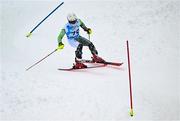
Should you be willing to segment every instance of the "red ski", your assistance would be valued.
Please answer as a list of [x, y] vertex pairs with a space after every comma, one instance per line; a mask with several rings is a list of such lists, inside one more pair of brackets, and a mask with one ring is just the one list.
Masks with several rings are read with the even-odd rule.
[[100, 67], [104, 67], [108, 65], [119, 66], [120, 66], [124, 63], [110, 62], [105, 61], [107, 62], [95, 62], [92, 60], [83, 60], [80, 62], [85, 63], [89, 63], [96, 64], [100, 64], [102, 65], [90, 66], [86, 68], [72, 68], [74, 67], [70, 68], [60, 68], [57, 70], [67, 71], [78, 70], [85, 69], [96, 68]]
[[101, 62], [95, 62], [92, 60], [83, 60], [80, 62], [85, 63], [96, 63], [108, 65], [119, 66], [120, 66], [124, 63], [120, 62], [122, 63], [114, 62], [107, 62], [109, 61]]
[[89, 66], [86, 68], [72, 68], [74, 67], [70, 68], [58, 68], [58, 70], [65, 71], [67, 71], [80, 70], [94, 68], [105, 67], [107, 65], [105, 64], [102, 65], [90, 66]]

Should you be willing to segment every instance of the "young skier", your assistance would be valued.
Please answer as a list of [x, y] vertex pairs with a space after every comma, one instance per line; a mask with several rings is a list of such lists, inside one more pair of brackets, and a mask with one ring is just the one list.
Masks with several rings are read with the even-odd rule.
[[91, 34], [92, 32], [92, 30], [91, 29], [86, 27], [84, 23], [79, 19], [78, 19], [74, 13], [71, 13], [67, 15], [67, 18], [68, 22], [65, 26], [61, 31], [58, 37], [58, 49], [62, 49], [64, 48], [64, 44], [62, 43], [62, 39], [64, 36], [66, 34], [69, 44], [74, 47], [78, 47], [77, 48], [75, 52], [75, 63], [73, 67], [74, 68], [87, 68], [87, 66], [81, 62], [82, 58], [82, 52], [83, 46], [88, 46], [93, 56], [92, 58], [94, 62], [105, 62], [102, 58], [98, 56], [98, 52], [95, 47], [93, 43], [89, 40], [83, 37], [79, 34], [79, 27], [84, 28], [82, 29], [88, 33], [86, 34]]

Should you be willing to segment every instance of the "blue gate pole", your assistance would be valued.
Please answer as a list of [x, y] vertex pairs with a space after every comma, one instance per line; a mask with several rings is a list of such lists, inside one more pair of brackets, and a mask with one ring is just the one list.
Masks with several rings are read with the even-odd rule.
[[43, 23], [50, 15], [54, 12], [63, 4], [65, 3], [63, 2], [60, 4], [51, 12], [40, 22], [26, 35], [26, 37], [30, 37], [35, 29], [37, 29], [39, 25]]

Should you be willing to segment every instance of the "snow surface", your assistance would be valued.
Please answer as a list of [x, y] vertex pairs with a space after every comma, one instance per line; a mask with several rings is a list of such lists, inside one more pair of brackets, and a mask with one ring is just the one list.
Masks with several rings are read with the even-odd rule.
[[[0, 5], [0, 45], [1, 50], [0, 63], [1, 68], [0, 79], [0, 120], [90, 120], [180, 120], [180, 96], [179, 92], [180, 70], [180, 41], [180, 0], [173, 1], [169, 0], [165, 1], [156, 0], [146, 1], [85, 1], [68, 1], [61, 7], [41, 25], [35, 30], [29, 39], [24, 36], [41, 20], [53, 9], [61, 2], [59, 1], [42, 0], [37, 1], [29, 0], [30, 1], [14, 0], [1, 0]], [[92, 28], [93, 32], [91, 39], [99, 51], [99, 55], [110, 61], [121, 61], [125, 64], [120, 68], [109, 67], [85, 70], [81, 70], [74, 72], [66, 72], [58, 71], [57, 68], [62, 67], [70, 67], [74, 60], [74, 49], [69, 46], [65, 36], [64, 38], [65, 48], [61, 51], [55, 53], [29, 71], [24, 71], [27, 67], [39, 60], [57, 47], [57, 37], [61, 29], [66, 22], [66, 14], [72, 11], [76, 13], [78, 17], [82, 19], [87, 26]], [[126, 40], [129, 40], [130, 48], [132, 72], [133, 90], [134, 107], [135, 117], [130, 117], [128, 113], [130, 108], [129, 104], [129, 92], [126, 47]], [[88, 48], [84, 48], [84, 58], [90, 58], [90, 53]], [[81, 30], [81, 35], [87, 37], [87, 34]]]

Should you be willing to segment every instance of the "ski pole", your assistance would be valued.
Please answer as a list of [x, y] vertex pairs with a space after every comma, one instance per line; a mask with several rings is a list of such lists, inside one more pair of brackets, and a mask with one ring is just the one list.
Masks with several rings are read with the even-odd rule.
[[129, 77], [129, 81], [130, 95], [130, 116], [132, 117], [134, 115], [133, 108], [133, 103], [132, 90], [131, 76], [130, 60], [130, 56], [129, 49], [129, 44], [127, 39], [126, 43], [127, 45], [127, 51], [128, 63], [128, 67]]
[[90, 34], [88, 34], [88, 38], [90, 42]]
[[30, 37], [35, 29], [37, 29], [40, 24], [42, 24], [42, 22], [46, 20], [49, 16], [59, 8], [64, 2], [63, 2], [60, 4], [51, 12], [42, 20], [29, 32], [26, 36], [26, 37]]
[[59, 49], [56, 49], [50, 53], [46, 56], [34, 64], [25, 70], [27, 71], [42, 61], [52, 54], [58, 50]]

